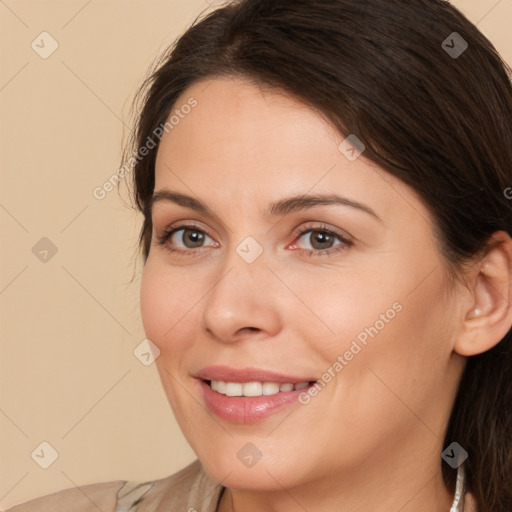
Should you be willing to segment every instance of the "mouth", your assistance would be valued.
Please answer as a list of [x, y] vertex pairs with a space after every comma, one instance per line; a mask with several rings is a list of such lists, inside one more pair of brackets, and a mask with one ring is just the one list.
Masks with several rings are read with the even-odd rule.
[[208, 410], [222, 420], [230, 423], [247, 424], [258, 422], [273, 415], [286, 408], [298, 405], [301, 394], [308, 391], [310, 387], [319, 382], [310, 375], [286, 374], [259, 368], [239, 368], [218, 365], [205, 368], [194, 375], [199, 386], [199, 391]]
[[308, 391], [318, 381], [307, 378], [281, 374], [255, 369], [236, 369], [218, 366], [205, 369], [195, 376], [206, 408], [218, 418], [228, 423], [245, 424], [254, 424], [272, 416], [285, 409], [299, 404], [301, 394]]

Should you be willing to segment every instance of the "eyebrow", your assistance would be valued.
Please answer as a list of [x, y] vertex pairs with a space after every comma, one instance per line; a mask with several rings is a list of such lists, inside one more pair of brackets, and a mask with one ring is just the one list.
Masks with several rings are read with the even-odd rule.
[[[302, 211], [318, 205], [339, 205], [354, 208], [366, 213], [383, 222], [381, 218], [368, 206], [337, 194], [316, 194], [312, 195], [302, 195], [294, 196], [282, 199], [271, 204], [264, 213], [265, 217], [270, 218], [274, 217]], [[150, 213], [154, 204], [164, 202], [172, 202], [184, 207], [191, 209], [211, 217], [217, 217], [217, 215], [206, 205], [196, 198], [177, 192], [169, 190], [164, 188], [154, 193], [148, 206]]]

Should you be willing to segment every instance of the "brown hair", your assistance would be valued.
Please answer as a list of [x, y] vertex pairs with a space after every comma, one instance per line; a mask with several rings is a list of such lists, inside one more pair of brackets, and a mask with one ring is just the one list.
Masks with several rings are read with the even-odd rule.
[[[365, 156], [413, 188], [432, 212], [440, 247], [449, 268], [458, 271], [486, 248], [490, 235], [500, 229], [512, 234], [512, 207], [504, 192], [512, 183], [512, 100], [511, 71], [488, 39], [454, 7], [442, 0], [237, 0], [197, 19], [160, 59], [139, 92], [140, 114], [132, 140], [133, 148], [141, 148], [160, 125], [164, 125], [179, 96], [196, 81], [217, 76], [240, 76], [291, 95], [323, 114], [345, 137], [353, 133], [366, 145]], [[468, 490], [474, 495], [479, 512], [510, 512], [512, 508], [512, 329], [503, 340], [488, 352], [468, 358], [447, 429], [444, 446], [456, 441], [470, 454], [465, 464]], [[152, 224], [149, 206], [155, 183], [156, 149], [134, 164], [133, 195], [135, 207], [145, 215], [139, 242], [145, 262], [151, 245]], [[446, 464], [441, 465], [446, 486], [454, 491], [456, 473]], [[469, 47], [459, 55], [449, 50], [460, 50], [463, 39]]]

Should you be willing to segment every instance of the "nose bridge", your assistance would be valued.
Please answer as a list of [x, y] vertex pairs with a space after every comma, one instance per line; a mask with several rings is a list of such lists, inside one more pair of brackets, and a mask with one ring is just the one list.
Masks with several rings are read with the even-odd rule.
[[275, 305], [269, 298], [270, 294], [268, 286], [270, 272], [266, 265], [267, 261], [263, 247], [253, 236], [246, 236], [229, 250], [223, 262], [221, 271], [205, 301], [204, 312], [204, 326], [211, 331], [220, 339], [226, 341], [232, 340], [240, 329], [249, 328], [268, 331], [276, 329], [278, 316]]
[[228, 246], [224, 249], [225, 253], [222, 265], [222, 276], [229, 272], [232, 280], [236, 275], [236, 279], [249, 280], [254, 279], [260, 279], [269, 272], [266, 265], [268, 261], [268, 256], [270, 249], [268, 244], [266, 243], [264, 230], [255, 231], [253, 223], [247, 222], [238, 230], [231, 230], [229, 237], [230, 240]]
[[227, 252], [223, 263], [219, 278], [215, 283], [209, 296], [217, 296], [218, 299], [222, 295], [227, 297], [232, 296], [237, 297], [241, 300], [248, 300], [257, 301], [258, 294], [262, 292], [262, 286], [257, 286], [258, 282], [260, 285], [267, 280], [265, 274], [270, 273], [266, 265], [267, 259], [264, 254], [263, 247], [253, 236], [244, 236], [240, 242], [233, 244]]

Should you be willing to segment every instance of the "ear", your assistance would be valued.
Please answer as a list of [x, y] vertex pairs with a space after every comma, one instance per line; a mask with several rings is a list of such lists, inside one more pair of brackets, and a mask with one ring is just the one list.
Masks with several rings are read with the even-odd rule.
[[489, 241], [485, 255], [472, 269], [469, 284], [470, 295], [464, 303], [463, 318], [463, 328], [456, 340], [454, 347], [455, 352], [463, 356], [470, 356], [482, 353], [492, 348], [502, 340], [512, 327], [512, 240], [506, 231], [498, 231], [493, 234]]

